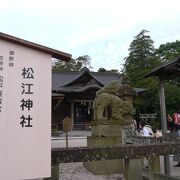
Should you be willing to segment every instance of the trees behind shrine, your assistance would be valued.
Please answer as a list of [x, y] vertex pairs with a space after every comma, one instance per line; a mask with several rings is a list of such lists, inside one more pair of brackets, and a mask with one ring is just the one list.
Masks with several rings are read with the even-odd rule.
[[[159, 83], [157, 78], [155, 77], [144, 78], [143, 76], [147, 73], [151, 71], [155, 67], [156, 67], [160, 64], [176, 59], [180, 54], [180, 41], [170, 42], [171, 43], [161, 44], [157, 50], [154, 46], [154, 42], [151, 38], [148, 30], [143, 30], [137, 34], [132, 41], [129, 47], [129, 52], [128, 56], [124, 58], [124, 63], [122, 73], [128, 76], [132, 86], [134, 87], [147, 89], [147, 91], [141, 96], [135, 98], [134, 105], [137, 111], [137, 116], [139, 112], [140, 113], [156, 113], [160, 114], [159, 91]], [[170, 81], [165, 82], [166, 106], [167, 113], [171, 114], [180, 108], [180, 76], [175, 79]], [[57, 61], [55, 60], [53, 64], [53, 70], [78, 71], [82, 69], [85, 66], [91, 69], [91, 58], [87, 55], [78, 57], [77, 59], [72, 58], [69, 62]], [[113, 72], [120, 73], [117, 69], [108, 70], [102, 67], [97, 72]], [[160, 122], [160, 118], [156, 121]]]
[[76, 58], [73, 58], [68, 62], [54, 60], [53, 65], [53, 70], [70, 71], [79, 71], [84, 67], [86, 66], [87, 67], [91, 69], [92, 68], [91, 65], [91, 59], [89, 55], [85, 55], [83, 56], [79, 56], [79, 57], [75, 59]]
[[[144, 78], [143, 76], [147, 73], [151, 71], [154, 67], [158, 66], [158, 65], [168, 61], [173, 60], [179, 56], [180, 56], [180, 41], [177, 41], [160, 45], [158, 49], [154, 49], [154, 41], [150, 38], [149, 31], [143, 30], [135, 36], [129, 47], [129, 52], [128, 56], [124, 58], [124, 64], [122, 72], [128, 76], [132, 85], [132, 86], [140, 88], [146, 88], [147, 90], [143, 95], [135, 99], [134, 105], [137, 110], [137, 113], [153, 113], [157, 112], [159, 114], [160, 109], [159, 102], [159, 83], [157, 78], [155, 77]], [[167, 113], [172, 113], [176, 111], [180, 103], [180, 82], [178, 77], [174, 80], [165, 82], [166, 105], [167, 109]], [[160, 119], [157, 120], [160, 122]]]

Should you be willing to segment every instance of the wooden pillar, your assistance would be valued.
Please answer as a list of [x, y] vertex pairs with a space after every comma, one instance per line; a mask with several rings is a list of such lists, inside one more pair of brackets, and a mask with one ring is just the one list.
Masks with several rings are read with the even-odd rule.
[[[159, 93], [160, 99], [160, 105], [161, 119], [161, 123], [163, 135], [165, 133], [167, 133], [167, 126], [166, 111], [165, 97], [164, 88], [164, 79], [163, 77], [159, 77], [160, 87]], [[170, 174], [170, 167], [169, 156], [165, 155], [167, 156], [164, 156], [164, 164], [165, 174], [171, 175]]]
[[163, 77], [159, 77], [160, 83], [159, 98], [160, 96], [160, 104], [161, 120], [161, 124], [163, 133], [166, 133], [167, 131], [167, 126], [166, 111], [165, 97], [164, 88], [164, 79]]
[[72, 99], [71, 104], [71, 115], [72, 125], [72, 129], [74, 129], [74, 101]]

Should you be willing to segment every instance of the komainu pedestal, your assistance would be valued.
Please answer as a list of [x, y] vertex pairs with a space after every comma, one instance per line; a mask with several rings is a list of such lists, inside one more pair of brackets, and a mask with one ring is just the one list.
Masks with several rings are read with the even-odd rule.
[[[91, 124], [92, 136], [87, 138], [87, 146], [105, 146], [122, 145], [123, 141], [122, 133], [124, 128], [127, 128], [132, 125], [132, 115], [134, 111], [133, 105], [132, 101], [134, 93], [133, 88], [129, 86], [126, 78], [122, 78], [122, 82], [114, 81], [108, 85], [103, 87], [103, 88], [96, 92], [96, 97], [93, 104], [94, 114], [94, 119]], [[120, 173], [124, 172], [124, 165], [122, 159], [118, 160], [103, 160], [99, 161], [84, 162], [83, 164], [89, 171], [96, 175], [101, 174], [105, 174]]]
[[[109, 146], [118, 145], [122, 144], [121, 128], [120, 125], [111, 125], [106, 124], [102, 125], [92, 125], [92, 136], [87, 138], [87, 145], [90, 146]], [[86, 168], [91, 172], [96, 175], [119, 173], [121, 173], [124, 171], [123, 166], [123, 160], [100, 160], [102, 161], [97, 161], [85, 162], [83, 163]]]

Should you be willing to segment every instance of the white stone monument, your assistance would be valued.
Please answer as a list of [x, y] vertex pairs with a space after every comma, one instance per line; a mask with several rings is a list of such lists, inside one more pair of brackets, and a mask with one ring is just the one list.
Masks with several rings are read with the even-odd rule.
[[66, 60], [70, 59], [71, 55], [33, 43], [11, 36], [1, 33], [0, 34], [0, 180], [11, 180], [30, 179], [47, 177], [51, 177], [51, 75], [52, 57], [54, 57]]

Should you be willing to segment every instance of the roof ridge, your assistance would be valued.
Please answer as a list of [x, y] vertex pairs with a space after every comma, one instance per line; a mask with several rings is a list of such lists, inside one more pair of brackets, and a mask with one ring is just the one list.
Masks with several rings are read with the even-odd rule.
[[81, 77], [86, 73], [88, 73], [92, 78], [96, 80], [96, 82], [97, 82], [101, 85], [103, 86], [104, 85], [101, 81], [97, 80], [98, 79], [94, 77], [89, 69], [86, 67], [87, 68], [83, 68], [82, 71], [78, 72], [80, 73], [76, 75], [78, 76], [76, 76], [70, 81], [63, 85], [63, 86], [67, 86], [72, 84], [73, 82], [77, 80]]

